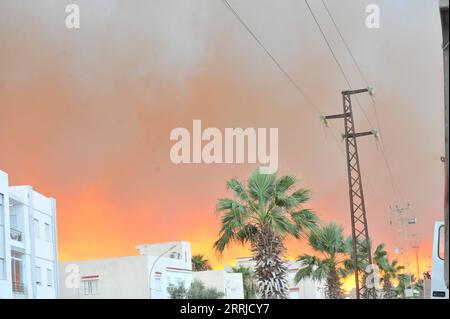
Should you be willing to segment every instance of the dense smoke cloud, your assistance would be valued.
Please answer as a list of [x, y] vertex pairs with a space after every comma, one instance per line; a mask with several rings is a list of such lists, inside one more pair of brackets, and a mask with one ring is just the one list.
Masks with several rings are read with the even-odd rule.
[[[76, 1], [81, 7], [81, 30], [67, 30], [64, 26], [66, 1], [49, 0], [33, 1], [1, 0], [0, 9], [0, 169], [7, 171], [13, 184], [30, 184], [58, 200], [60, 248], [62, 258], [90, 258], [131, 253], [136, 243], [180, 239], [192, 241], [195, 249], [209, 250], [218, 230], [218, 221], [213, 212], [216, 199], [226, 195], [225, 180], [234, 176], [245, 178], [254, 165], [196, 165], [177, 166], [171, 163], [169, 133], [175, 127], [191, 128], [193, 119], [201, 119], [205, 125], [217, 127], [278, 127], [280, 136], [280, 173], [298, 175], [301, 185], [312, 189], [314, 196], [310, 205], [326, 220], [335, 219], [349, 230], [349, 221], [345, 161], [329, 130], [324, 129], [317, 114], [304, 100], [221, 2], [208, 0]], [[388, 241], [390, 250], [394, 247], [395, 229], [389, 227], [389, 205], [411, 203], [419, 222], [416, 230], [423, 240], [423, 257], [429, 256], [432, 222], [442, 218], [443, 186], [443, 165], [438, 161], [443, 152], [443, 93], [440, 25], [436, 1], [375, 1], [381, 7], [381, 29], [371, 31], [364, 26], [366, 1], [347, 0], [343, 1], [329, 0], [328, 4], [362, 69], [377, 92], [377, 115], [368, 97], [361, 97], [361, 103], [373, 126], [378, 126], [377, 116], [399, 195], [394, 194], [379, 148], [372, 138], [361, 139], [360, 146], [371, 234], [378, 241]], [[324, 113], [338, 113], [342, 110], [340, 91], [347, 87], [303, 1], [234, 1], [233, 5], [284, 67]], [[354, 88], [365, 86], [320, 2], [310, 1]], [[371, 129], [361, 110], [354, 107], [360, 131]], [[289, 254], [298, 255], [298, 242], [291, 242]], [[333, 127], [335, 134], [340, 133], [343, 124], [338, 122]], [[87, 220], [89, 229], [79, 235]], [[242, 250], [225, 256], [234, 257]]]

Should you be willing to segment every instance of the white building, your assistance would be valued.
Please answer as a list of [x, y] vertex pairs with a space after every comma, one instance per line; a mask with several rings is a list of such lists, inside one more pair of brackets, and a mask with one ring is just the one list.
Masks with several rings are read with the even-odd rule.
[[170, 283], [183, 283], [188, 287], [192, 279], [192, 271], [190, 243], [184, 242], [168, 242], [170, 243], [150, 244], [140, 245], [136, 247], [139, 252], [139, 256], [116, 257], [112, 258], [64, 262], [60, 264], [60, 277], [61, 297], [67, 299], [158, 299], [164, 299], [168, 298], [167, 288]]
[[[315, 281], [311, 279], [303, 279], [296, 285], [294, 279], [295, 275], [301, 267], [301, 263], [298, 261], [286, 261], [288, 269], [289, 295], [289, 299], [325, 299], [325, 295], [324, 284]], [[236, 259], [236, 263], [238, 267], [245, 267], [250, 269], [254, 269], [255, 265], [255, 261], [250, 257], [242, 257]]]
[[[139, 252], [140, 256], [133, 256], [60, 263], [60, 277], [61, 297], [68, 299], [90, 298], [99, 299], [105, 298], [118, 299], [169, 299], [169, 294], [167, 290], [170, 284], [177, 285], [181, 283], [188, 289], [194, 277], [200, 280], [208, 287], [215, 287], [231, 298], [238, 298], [241, 294], [243, 297], [242, 277], [224, 273], [220, 271], [216, 271], [203, 275], [199, 272], [195, 273], [192, 270], [190, 242], [174, 242], [140, 245], [136, 247]], [[235, 282], [240, 279], [239, 284]]]
[[58, 298], [58, 279], [56, 217], [56, 203], [54, 199], [46, 197], [33, 190], [31, 186], [9, 186], [7, 173], [0, 171], [0, 298]]
[[219, 291], [224, 292], [224, 299], [244, 299], [243, 277], [241, 273], [236, 273], [228, 272], [224, 270], [211, 270], [209, 271], [201, 271], [193, 273], [193, 280], [198, 280], [204, 283], [208, 287], [216, 288]]

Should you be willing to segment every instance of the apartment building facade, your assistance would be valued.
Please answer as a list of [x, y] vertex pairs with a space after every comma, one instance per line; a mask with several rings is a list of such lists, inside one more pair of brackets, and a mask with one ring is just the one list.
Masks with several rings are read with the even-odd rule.
[[9, 186], [8, 175], [0, 170], [0, 298], [11, 299], [58, 298], [58, 278], [56, 216], [56, 201], [37, 192], [30, 186]]

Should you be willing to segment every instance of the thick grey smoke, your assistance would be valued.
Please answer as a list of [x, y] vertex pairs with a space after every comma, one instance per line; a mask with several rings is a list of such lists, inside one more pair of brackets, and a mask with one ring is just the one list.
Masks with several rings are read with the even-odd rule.
[[[217, 197], [225, 196], [224, 181], [231, 176], [245, 177], [252, 166], [173, 166], [169, 158], [171, 128], [182, 126], [189, 128], [194, 118], [214, 127], [278, 127], [280, 135], [280, 172], [299, 175], [302, 184], [314, 190], [313, 204], [324, 219], [335, 219], [348, 226], [348, 208], [345, 162], [330, 132], [322, 128], [318, 115], [296, 91], [220, 0], [142, 0], [138, 1], [94, 0], [67, 1], [51, 0], [1, 0], [0, 7], [0, 168], [8, 172], [14, 182], [38, 184], [46, 192], [60, 199], [64, 208], [70, 206], [70, 194], [89, 185], [98, 185], [119, 211], [137, 215], [134, 226], [142, 232], [139, 220], [146, 212], [146, 204], [155, 201], [161, 206], [160, 218], [184, 218], [184, 207], [195, 209], [194, 202], [201, 202], [202, 215], [212, 219], [211, 211]], [[422, 0], [369, 1], [347, 0], [327, 0], [329, 8], [366, 76], [377, 91], [376, 114], [369, 98], [361, 97], [361, 103], [373, 126], [380, 128], [399, 194], [394, 194], [381, 152], [372, 138], [361, 139], [360, 148], [372, 235], [379, 240], [395, 236], [395, 229], [389, 229], [389, 204], [410, 202], [419, 221], [417, 229], [429, 249], [432, 221], [442, 218], [443, 186], [443, 165], [438, 161], [443, 152], [443, 93], [440, 25], [436, 1]], [[340, 91], [348, 88], [303, 1], [236, 0], [230, 1], [277, 59], [324, 113], [339, 113], [342, 109]], [[355, 89], [365, 85], [340, 40], [320, 1], [309, 1]], [[78, 3], [81, 9], [81, 29], [75, 31], [64, 28], [64, 8], [67, 3]], [[365, 5], [376, 2], [381, 8], [381, 29], [371, 31], [365, 27]], [[360, 131], [371, 129], [362, 111], [355, 105], [355, 113]], [[182, 224], [171, 224], [172, 234], [185, 231]], [[343, 123], [336, 122], [334, 132], [339, 134]], [[64, 229], [70, 232], [70, 225], [65, 224]]]

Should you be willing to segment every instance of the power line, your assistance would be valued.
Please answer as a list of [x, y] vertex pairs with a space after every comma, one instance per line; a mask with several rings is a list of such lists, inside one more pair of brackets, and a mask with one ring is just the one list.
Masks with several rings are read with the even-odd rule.
[[230, 10], [237, 19], [265, 52], [274, 63], [277, 67], [286, 77], [295, 88], [303, 97], [308, 103], [311, 106], [320, 114], [320, 110], [305, 94], [303, 90], [294, 80], [291, 76], [278, 61], [264, 45], [259, 39], [256, 35], [240, 16], [238, 13], [231, 5], [227, 0], [222, 0], [223, 2]]
[[[298, 92], [302, 96], [309, 106], [313, 108], [319, 115], [323, 115], [321, 111], [315, 103], [307, 96], [303, 90], [295, 81], [289, 73], [281, 64], [275, 57], [267, 48], [253, 31], [248, 24], [244, 21], [236, 10], [231, 5], [228, 0], [221, 0], [224, 4], [231, 12], [240, 23], [264, 51], [276, 66]], [[335, 141], [338, 145], [338, 148], [342, 154], [344, 154], [342, 150], [339, 146], [338, 139], [334, 131], [330, 127], [330, 131]]]
[[[319, 22], [310, 5], [307, 0], [304, 0], [323, 38], [337, 65], [347, 84], [351, 90], [353, 89], [348, 77], [346, 74], [342, 65], [339, 61], [334, 51]], [[384, 150], [385, 149], [383, 140], [380, 135], [380, 145], [381, 153], [387, 169], [389, 178], [393, 189], [394, 195], [397, 199], [399, 196], [399, 192], [395, 184], [391, 167]], [[366, 84], [368, 84], [368, 82], [357, 62], [342, 34], [337, 26], [334, 19], [331, 14], [323, 0], [322, 2], [327, 10], [346, 47], [365, 80]], [[357, 103], [372, 130], [375, 129], [374, 128], [366, 112], [362, 106], [358, 98], [356, 97]], [[377, 123], [379, 125], [378, 115], [376, 113]]]
[[[229, 2], [228, 0], [221, 0], [224, 4], [231, 12], [240, 23], [256, 42], [264, 51], [272, 61], [293, 86], [301, 95], [309, 105], [311, 107], [321, 116], [322, 114], [321, 110], [317, 106], [305, 93], [302, 88], [298, 85], [292, 77], [275, 57], [269, 50], [262, 42], [251, 28], [242, 18]], [[330, 131], [339, 151], [344, 158], [346, 157], [343, 148], [340, 143], [333, 129], [335, 127], [329, 127]], [[333, 51], [332, 51], [339, 65], [340, 65]], [[366, 181], [369, 182], [369, 181], [366, 177]], [[362, 109], [361, 105], [358, 106]], [[318, 27], [322, 30], [320, 26]], [[348, 82], [348, 83], [350, 87], [350, 83]], [[347, 77], [345, 76], [347, 80], [348, 81]], [[328, 40], [326, 40], [328, 44]], [[343, 70], [341, 66], [342, 72]], [[363, 109], [363, 113], [365, 113]]]
[[[369, 86], [369, 83], [358, 63], [355, 57], [352, 53], [350, 48], [342, 34], [339, 27], [338, 26], [327, 5], [325, 0], [322, 0], [322, 3], [326, 10], [338, 33], [340, 37], [351, 57], [358, 71], [362, 77], [367, 86]], [[372, 99], [373, 101], [373, 97], [371, 97]]]
[[[353, 88], [346, 73], [345, 72], [343, 67], [334, 51], [319, 22], [310, 5], [307, 0], [304, 0], [307, 6], [309, 11], [315, 22], [328, 48], [331, 53], [333, 58], [350, 90], [353, 90]], [[362, 106], [358, 98], [356, 96], [356, 101], [364, 116], [368, 122], [371, 129], [375, 129], [374, 128], [365, 110]]]
[[[330, 10], [327, 4], [326, 5], [326, 0], [321, 1], [337, 32], [358, 71], [365, 83], [368, 88], [370, 85], [360, 66], [351, 50]], [[388, 175], [394, 194], [398, 202], [398, 196], [403, 197], [397, 187], [394, 179], [392, 171], [391, 166], [387, 157], [386, 148], [384, 144], [384, 140], [382, 134], [380, 134], [380, 147], [382, 156], [388, 172]], [[381, 127], [377, 109], [375, 99], [371, 96], [372, 103], [378, 129], [381, 130]], [[326, 38], [323, 32], [322, 31], [322, 35]], [[308, 6], [311, 12], [311, 7], [308, 5]], [[317, 24], [319, 22], [315, 19]], [[336, 56], [333, 54], [334, 58]], [[358, 104], [360, 102], [357, 100]], [[369, 120], [369, 124], [371, 125]]]

